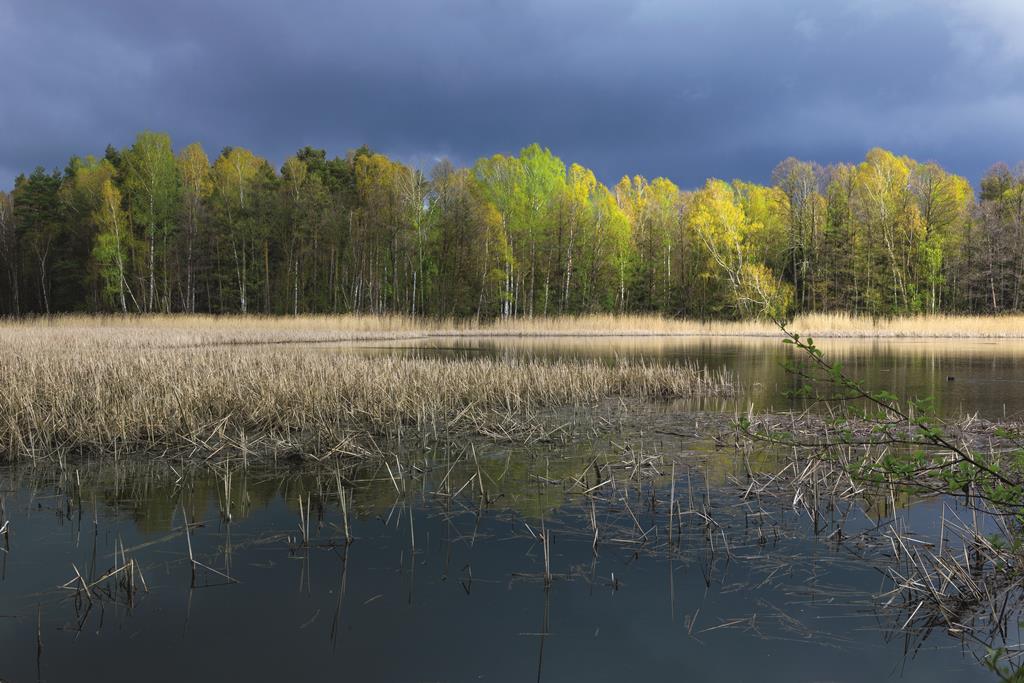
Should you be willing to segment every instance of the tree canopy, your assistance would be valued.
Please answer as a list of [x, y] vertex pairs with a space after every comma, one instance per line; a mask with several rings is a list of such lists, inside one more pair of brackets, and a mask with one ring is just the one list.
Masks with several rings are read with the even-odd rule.
[[107, 148], [102, 158], [72, 157], [64, 170], [19, 176], [11, 193], [0, 194], [0, 315], [77, 311], [257, 313], [278, 314], [361, 312], [492, 318], [597, 312], [647, 312], [704, 318], [835, 310], [877, 316], [931, 312], [1004, 312], [1024, 309], [1024, 169], [993, 165], [976, 194], [968, 181], [939, 167], [873, 148], [859, 164], [818, 165], [789, 157], [774, 169], [771, 185], [712, 179], [696, 190], [683, 190], [666, 178], [625, 177], [609, 188], [590, 171], [534, 143], [515, 156], [498, 154], [461, 169], [444, 160], [426, 174], [365, 147], [332, 159], [323, 150], [303, 146], [278, 169], [246, 148], [228, 146], [212, 160], [196, 142], [175, 151], [167, 134], [146, 131], [128, 149]]

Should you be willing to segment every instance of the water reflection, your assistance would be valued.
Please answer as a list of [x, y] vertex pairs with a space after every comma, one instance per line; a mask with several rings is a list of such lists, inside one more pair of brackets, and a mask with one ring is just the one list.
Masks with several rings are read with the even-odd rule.
[[[843, 518], [852, 539], [878, 525], [867, 513], [872, 502], [840, 502], [813, 525], [782, 500], [754, 501], [740, 496], [746, 477], [774, 463], [738, 457], [684, 437], [647, 437], [644, 447], [596, 443], [565, 449], [454, 448], [341, 469], [265, 470], [222, 464], [213, 469], [186, 463], [81, 467], [75, 471], [16, 469], [1, 474], [4, 517], [14, 529], [0, 588], [0, 677], [25, 681], [39, 673], [43, 679], [166, 680], [466, 680], [607, 680], [662, 679], [787, 681], [887, 679], [953, 681], [985, 678], [956, 640], [901, 628], [907, 614], [878, 608], [884, 549], [867, 543], [834, 541], [829, 528]], [[146, 580], [132, 592], [103, 575], [126, 561], [136, 561]], [[926, 529], [937, 513], [932, 502], [900, 511], [903, 522]]]
[[[823, 339], [816, 342], [829, 357], [839, 360], [850, 374], [865, 381], [872, 388], [889, 390], [906, 397], [935, 396], [937, 409], [948, 416], [976, 412], [986, 418], [1018, 417], [1024, 414], [1024, 340], [975, 340]], [[529, 356], [541, 358], [611, 359], [624, 358], [670, 363], [695, 361], [713, 368], [730, 368], [748, 389], [748, 394], [726, 406], [729, 412], [753, 402], [756, 410], [784, 409], [790, 407], [782, 392], [792, 387], [792, 381], [780, 364], [796, 352], [776, 339], [731, 337], [671, 337], [539, 338], [491, 338], [429, 339], [318, 347], [333, 352], [386, 353], [413, 354], [428, 357]], [[711, 409], [722, 400], [688, 402], [690, 409]]]

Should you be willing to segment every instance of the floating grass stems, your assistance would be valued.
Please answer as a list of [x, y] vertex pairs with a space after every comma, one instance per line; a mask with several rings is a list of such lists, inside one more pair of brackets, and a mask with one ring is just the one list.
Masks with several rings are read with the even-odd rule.
[[366, 356], [276, 345], [183, 345], [177, 332], [169, 336], [177, 342], [159, 345], [160, 326], [150, 328], [148, 337], [119, 336], [82, 327], [73, 337], [51, 339], [40, 325], [27, 335], [0, 334], [0, 458], [128, 454], [142, 451], [182, 456], [242, 452], [247, 456], [304, 454], [318, 457], [367, 454], [381, 439], [398, 438], [406, 431], [437, 437], [473, 434], [512, 440], [523, 437], [539, 412], [560, 407], [589, 408], [606, 399], [653, 399], [731, 394], [736, 389], [730, 375], [690, 365], [659, 365], [640, 362], [545, 361], [525, 359], [440, 360], [393, 356]]

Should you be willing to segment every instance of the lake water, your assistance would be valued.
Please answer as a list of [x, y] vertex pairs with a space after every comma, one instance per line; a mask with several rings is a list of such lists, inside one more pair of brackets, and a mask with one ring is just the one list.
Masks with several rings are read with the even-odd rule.
[[[885, 389], [907, 398], [934, 396], [936, 409], [945, 416], [977, 413], [988, 419], [1024, 417], [1024, 340], [982, 340], [820, 339], [815, 342], [829, 359], [841, 361], [845, 371], [874, 390]], [[786, 409], [792, 406], [781, 394], [794, 385], [781, 362], [799, 357], [801, 353], [773, 338], [711, 337], [610, 337], [594, 339], [556, 337], [552, 338], [464, 338], [362, 343], [352, 346], [325, 346], [341, 352], [380, 353], [456, 358], [522, 356], [551, 359], [560, 358], [590, 359], [610, 361], [617, 358], [670, 363], [695, 362], [713, 368], [728, 368], [745, 388], [739, 402], [744, 410], [752, 402], [756, 410]], [[711, 401], [709, 407], [719, 407], [719, 401]]]
[[[341, 470], [168, 463], [76, 464], [64, 470], [23, 466], [0, 469], [0, 525], [9, 522], [6, 547], [0, 539], [0, 677], [5, 681], [353, 680], [358, 681], [599, 681], [662, 680], [790, 682], [887, 680], [949, 682], [997, 680], [975, 659], [985, 654], [880, 598], [893, 586], [884, 574], [893, 559], [884, 545], [864, 540], [893, 519], [864, 503], [841, 503], [816, 525], [785, 500], [746, 501], [741, 495], [748, 470], [771, 470], [772, 462], [749, 462], [703, 438], [646, 435], [642, 447], [624, 448], [619, 435], [524, 448], [476, 442]], [[935, 394], [947, 414], [963, 409], [993, 417], [1024, 412], [1024, 346], [1016, 343], [822, 342], [851, 370], [883, 388]], [[781, 407], [787, 380], [778, 363], [789, 350], [772, 340], [450, 340], [359, 347], [358, 352], [459, 356], [525, 354], [547, 357], [640, 358], [665, 362], [697, 361], [733, 370], [757, 407]], [[920, 538], [934, 538], [941, 502], [932, 500], [905, 506], [894, 514]], [[658, 421], [688, 423], [706, 418], [689, 410], [729, 409], [710, 402], [660, 411]], [[105, 573], [133, 560], [134, 589]], [[846, 542], [830, 537], [836, 518], [844, 519]], [[687, 513], [669, 514], [670, 499]]]
[[[955, 640], [940, 630], [900, 629], [909, 613], [881, 607], [877, 595], [890, 587], [879, 571], [889, 560], [879, 548], [831, 543], [783, 503], [771, 506], [772, 519], [756, 516], [727, 478], [741, 473], [731, 459], [678, 444], [673, 458], [678, 499], [689, 498], [715, 522], [711, 530], [694, 515], [669, 519], [670, 475], [649, 473], [634, 480], [615, 450], [601, 458], [618, 482], [599, 491], [593, 509], [568, 481], [586, 471], [595, 451], [480, 454], [485, 488], [481, 496], [470, 460], [428, 459], [394, 481], [384, 468], [345, 473], [345, 491], [352, 544], [345, 544], [344, 516], [330, 474], [235, 469], [227, 496], [223, 479], [205, 470], [178, 478], [165, 467], [86, 467], [60, 481], [52, 471], [8, 470], [3, 474], [4, 507], [12, 532], [0, 568], [0, 674], [6, 681], [131, 680], [586, 681], [658, 680], [813, 681], [962, 681], [991, 679]], [[119, 564], [122, 546], [144, 573], [132, 596], [114, 579], [92, 583]], [[900, 511], [913, 528], [926, 531], [934, 526], [935, 502]], [[847, 532], [873, 529], [876, 520], [851, 507]], [[310, 504], [308, 545], [302, 541], [300, 499]], [[543, 533], [549, 537], [551, 583], [545, 583]], [[193, 578], [188, 543], [196, 559], [219, 573], [200, 567]], [[90, 596], [78, 588], [76, 571], [91, 585]], [[599, 538], [595, 548], [590, 514], [598, 521]], [[184, 513], [193, 526], [188, 540], [183, 532]]]

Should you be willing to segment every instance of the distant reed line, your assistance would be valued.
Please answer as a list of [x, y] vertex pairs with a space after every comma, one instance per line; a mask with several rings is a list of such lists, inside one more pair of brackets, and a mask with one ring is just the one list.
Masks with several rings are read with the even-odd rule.
[[[469, 320], [421, 318], [395, 315], [375, 316], [356, 315], [279, 317], [261, 316], [162, 315], [131, 316], [107, 315], [66, 315], [50, 317], [0, 320], [0, 344], [75, 344], [159, 346], [200, 346], [216, 344], [251, 344], [336, 342], [427, 337], [606, 336], [728, 336], [775, 337], [780, 332], [770, 321], [699, 321], [667, 318], [658, 316], [604, 315], [522, 318], [481, 322]], [[885, 338], [1024, 339], [1024, 315], [990, 316], [929, 315], [878, 319], [837, 313], [797, 315], [789, 327], [805, 336], [824, 338]]]

